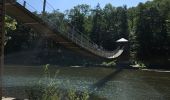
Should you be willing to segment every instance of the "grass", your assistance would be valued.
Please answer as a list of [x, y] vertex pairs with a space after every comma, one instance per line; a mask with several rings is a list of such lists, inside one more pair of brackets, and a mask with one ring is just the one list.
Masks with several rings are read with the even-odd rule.
[[44, 72], [45, 81], [46, 81], [45, 83], [49, 83], [46, 85], [45, 86], [44, 81], [44, 80], [41, 80], [41, 79], [35, 84], [28, 87], [27, 88], [25, 91], [27, 96], [29, 100], [89, 100], [89, 96], [90, 98], [88, 91], [80, 92], [82, 91], [77, 91], [73, 89], [69, 89], [67, 90], [61, 89], [59, 88], [57, 83], [58, 83], [56, 79], [57, 75], [59, 72], [60, 71], [56, 71], [56, 73], [54, 77], [51, 77], [48, 67], [49, 67], [49, 64], [47, 64], [44, 68]]
[[112, 67], [116, 66], [116, 65], [115, 61], [111, 61], [107, 62], [104, 62], [100, 65], [108, 67]]
[[135, 61], [134, 64], [138, 67], [136, 68], [142, 69], [146, 68], [146, 65], [143, 63], [139, 61]]

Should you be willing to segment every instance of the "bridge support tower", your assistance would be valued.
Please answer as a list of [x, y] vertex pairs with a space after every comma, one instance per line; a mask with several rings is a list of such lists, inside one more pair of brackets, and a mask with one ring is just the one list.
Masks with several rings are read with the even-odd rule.
[[120, 39], [116, 41], [118, 46], [121, 48], [123, 47], [124, 49], [123, 53], [117, 58], [116, 62], [118, 67], [121, 68], [130, 68], [130, 52], [129, 45], [129, 41], [123, 38]]

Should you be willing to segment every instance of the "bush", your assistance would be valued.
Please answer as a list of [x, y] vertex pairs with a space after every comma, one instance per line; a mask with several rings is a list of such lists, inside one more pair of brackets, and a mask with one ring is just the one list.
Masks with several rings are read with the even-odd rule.
[[[54, 78], [53, 79], [50, 75], [49, 69], [48, 68], [49, 64], [47, 64], [44, 69], [45, 77], [45, 79], [46, 83], [50, 83], [47, 85], [46, 86], [43, 82], [43, 80], [41, 80], [35, 84], [30, 86], [31, 87], [27, 87], [27, 89], [25, 91], [27, 95], [29, 100], [87, 100], [89, 99], [89, 95], [88, 91], [83, 92], [77, 91], [73, 89], [65, 90], [58, 88], [56, 77], [56, 74]], [[58, 73], [58, 72], [59, 71], [55, 72]]]
[[112, 61], [108, 62], [104, 62], [103, 61], [102, 66], [112, 67], [117, 65], [116, 64], [115, 61]]
[[135, 65], [139, 66], [139, 70], [140, 69], [146, 68], [146, 65], [143, 63], [139, 61], [140, 62], [135, 61]]

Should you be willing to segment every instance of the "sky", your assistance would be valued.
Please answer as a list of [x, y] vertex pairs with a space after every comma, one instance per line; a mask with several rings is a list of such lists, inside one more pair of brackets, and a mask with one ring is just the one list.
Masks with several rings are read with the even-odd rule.
[[[91, 8], [93, 8], [99, 3], [102, 8], [107, 4], [110, 3], [114, 6], [116, 7], [119, 6], [127, 5], [127, 7], [137, 6], [139, 2], [145, 2], [149, 0], [47, 0], [48, 3], [47, 4], [46, 10], [48, 11], [52, 11], [53, 9], [57, 9], [62, 12], [64, 12], [66, 10], [70, 9], [79, 4], [87, 4], [91, 6]], [[35, 10], [42, 11], [43, 0], [24, 0], [28, 3], [27, 6], [30, 10]], [[23, 3], [23, 0], [17, 0], [22, 3]]]

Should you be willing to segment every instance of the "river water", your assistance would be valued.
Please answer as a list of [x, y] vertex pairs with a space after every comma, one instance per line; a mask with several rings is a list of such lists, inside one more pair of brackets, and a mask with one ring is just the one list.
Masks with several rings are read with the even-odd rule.
[[[92, 92], [96, 96], [103, 99], [100, 100], [170, 100], [170, 72], [168, 71], [155, 71], [128, 69], [105, 68], [97, 67], [77, 67], [79, 66], [66, 67], [50, 66], [49, 69], [51, 72], [52, 76], [57, 71], [58, 71], [56, 79], [57, 79], [59, 83], [58, 82], [59, 87], [64, 88], [69, 88], [71, 87], [81, 91], [88, 90]], [[43, 65], [41, 66], [32, 66], [10, 65], [6, 65], [5, 64], [3, 81], [4, 85], [4, 95], [6, 96], [25, 97], [25, 95], [23, 91], [23, 88], [29, 85], [33, 84], [42, 78], [43, 78]]]

